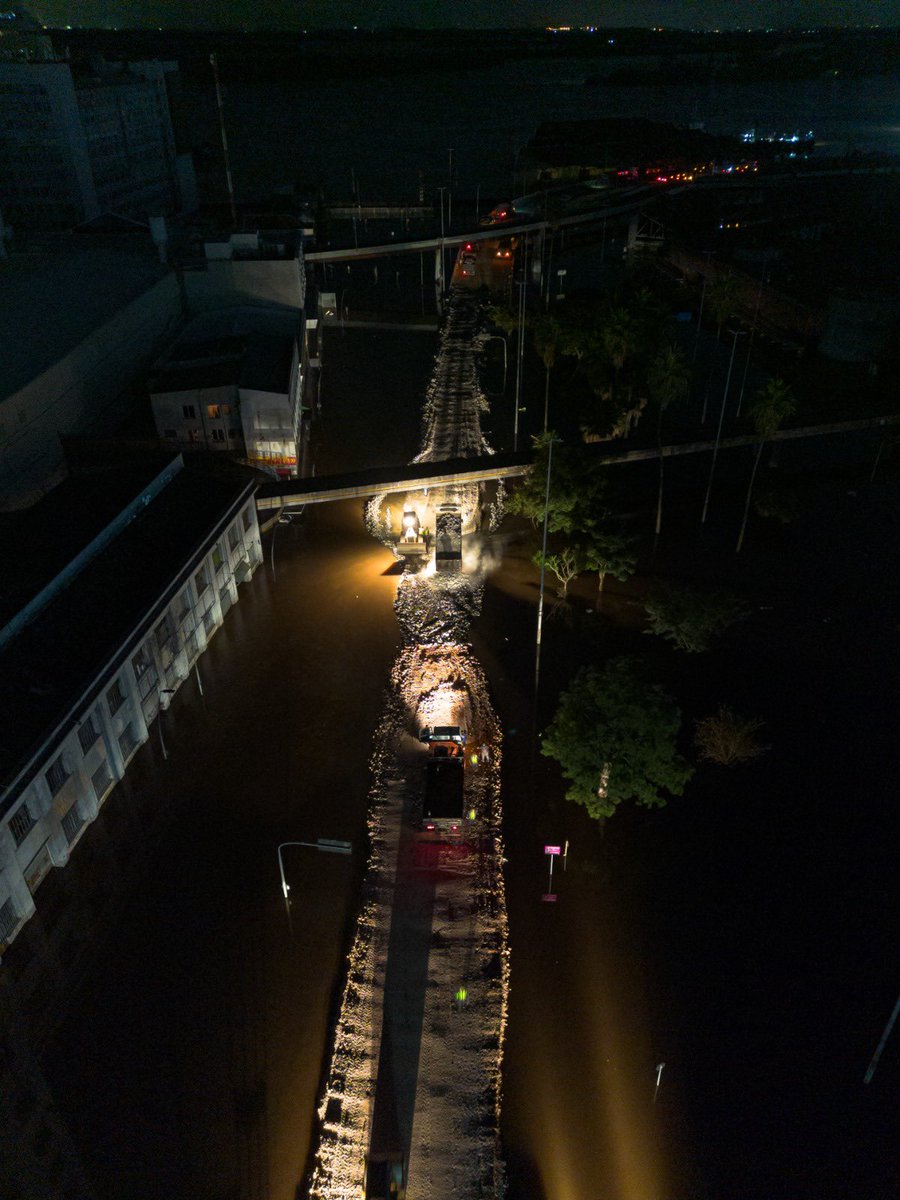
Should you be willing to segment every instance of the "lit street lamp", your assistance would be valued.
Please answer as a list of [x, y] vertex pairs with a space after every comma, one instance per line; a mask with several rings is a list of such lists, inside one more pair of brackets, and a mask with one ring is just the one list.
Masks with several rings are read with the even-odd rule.
[[290, 917], [290, 908], [289, 895], [290, 887], [286, 880], [283, 863], [282, 852], [284, 848], [293, 846], [313, 848], [321, 851], [349, 855], [353, 851], [351, 842], [320, 838], [314, 843], [310, 843], [295, 841], [291, 841], [279, 844], [277, 848], [277, 853], [281, 885], [288, 914]]
[[660, 1085], [662, 1073], [666, 1064], [665, 1062], [661, 1062], [656, 1065], [656, 1077], [653, 1098], [653, 1102], [655, 1105]]

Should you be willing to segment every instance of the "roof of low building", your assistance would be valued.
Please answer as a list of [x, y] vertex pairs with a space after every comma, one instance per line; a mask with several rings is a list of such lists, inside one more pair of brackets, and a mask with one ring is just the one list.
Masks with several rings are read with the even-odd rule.
[[[211, 538], [213, 531], [253, 493], [254, 481], [245, 473], [227, 474], [184, 468], [144, 507], [141, 513], [61, 591], [37, 615], [0, 653], [0, 786], [10, 784], [49, 754], [66, 733], [79, 711], [94, 698], [106, 669], [132, 650], [130, 642], [136, 630], [168, 601], [169, 592]], [[85, 494], [96, 491], [95, 480]]]

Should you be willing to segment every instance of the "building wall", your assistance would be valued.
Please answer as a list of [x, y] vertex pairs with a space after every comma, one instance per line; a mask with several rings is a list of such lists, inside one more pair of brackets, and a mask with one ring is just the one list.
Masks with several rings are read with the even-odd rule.
[[88, 433], [102, 433], [117, 415], [113, 402], [143, 370], [148, 359], [158, 350], [160, 342], [174, 332], [181, 318], [181, 299], [174, 274], [169, 274], [76, 346], [71, 352], [24, 387], [0, 401], [0, 510], [30, 504], [63, 476], [64, 464], [60, 437]]
[[299, 312], [303, 308], [305, 285], [301, 259], [231, 259], [207, 261], [202, 267], [185, 270], [184, 279], [189, 305], [196, 311], [236, 304], [259, 304], [293, 309]]
[[240, 410], [247, 461], [252, 465], [295, 475], [297, 470], [297, 413], [293, 404], [291, 393], [277, 393], [239, 388]]
[[50, 229], [65, 228], [98, 215], [99, 209], [85, 137], [70, 68], [66, 63], [0, 63], [0, 205], [10, 226], [27, 225]]
[[249, 579], [263, 558], [254, 502], [250, 497], [172, 584], [162, 607], [152, 608], [126, 641], [115, 661], [101, 670], [89, 691], [93, 697], [72, 714], [63, 740], [41, 756], [36, 771], [16, 794], [0, 823], [0, 950], [2, 954], [35, 910], [33, 895], [51, 869], [64, 867], [79, 839], [126, 770], [129, 761], [150, 735], [150, 730], [219, 627], [237, 597], [239, 584]]
[[217, 387], [201, 388], [184, 391], [151, 394], [151, 403], [158, 435], [169, 445], [187, 450], [203, 448], [243, 455], [244, 451], [238, 388], [232, 384]]

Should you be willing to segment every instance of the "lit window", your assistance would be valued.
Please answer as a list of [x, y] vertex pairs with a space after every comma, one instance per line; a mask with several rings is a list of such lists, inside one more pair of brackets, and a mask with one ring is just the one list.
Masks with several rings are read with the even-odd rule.
[[215, 404], [211, 404], [207, 406], [207, 416], [211, 419], [219, 419], [220, 415], [220, 406]]

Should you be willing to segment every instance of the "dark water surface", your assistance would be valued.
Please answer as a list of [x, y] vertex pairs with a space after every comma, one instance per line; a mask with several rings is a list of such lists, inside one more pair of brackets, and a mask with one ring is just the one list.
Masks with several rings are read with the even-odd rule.
[[[304, 82], [301, 75], [292, 83], [226, 84], [225, 115], [238, 200], [265, 196], [274, 187], [300, 182], [324, 186], [331, 198], [351, 198], [355, 182], [363, 199], [415, 200], [421, 171], [430, 204], [436, 187], [452, 180], [462, 217], [464, 203], [474, 218], [473, 198], [479, 185], [483, 196], [507, 196], [521, 192], [521, 176], [516, 183], [516, 156], [542, 121], [635, 116], [681, 124], [701, 120], [709, 132], [737, 134], [757, 124], [762, 132], [815, 131], [821, 153], [842, 154], [849, 148], [900, 152], [900, 123], [897, 119], [895, 81], [888, 78], [730, 85], [690, 82], [674, 87], [585, 87], [584, 78], [609, 68], [609, 60], [538, 60], [405, 77]], [[214, 94], [211, 89], [189, 97], [194, 121], [217, 162], [218, 144]]]

